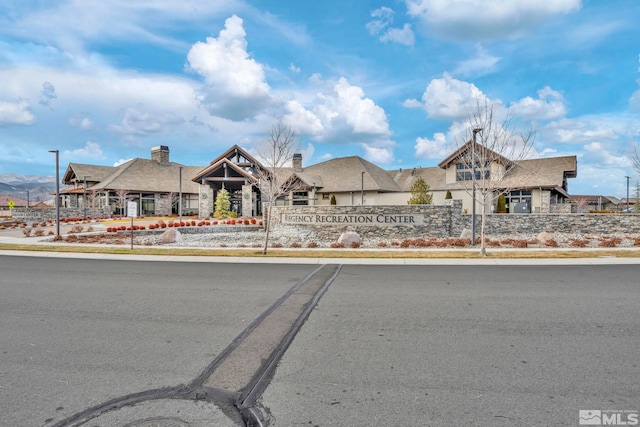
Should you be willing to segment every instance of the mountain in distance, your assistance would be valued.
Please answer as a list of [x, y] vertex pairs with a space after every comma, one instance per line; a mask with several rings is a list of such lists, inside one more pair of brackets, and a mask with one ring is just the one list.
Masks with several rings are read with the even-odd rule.
[[34, 203], [50, 200], [55, 198], [53, 194], [56, 190], [55, 176], [45, 176], [27, 175], [11, 173], [6, 174], [0, 174], [0, 194], [7, 194], [23, 200], [27, 200], [27, 190], [29, 193], [29, 202]]

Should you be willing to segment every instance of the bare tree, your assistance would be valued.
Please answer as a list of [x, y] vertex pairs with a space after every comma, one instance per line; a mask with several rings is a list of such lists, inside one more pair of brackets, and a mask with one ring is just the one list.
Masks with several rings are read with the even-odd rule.
[[267, 255], [268, 245], [272, 222], [272, 208], [277, 199], [298, 187], [297, 180], [289, 179], [291, 174], [283, 173], [283, 168], [289, 165], [297, 148], [296, 136], [290, 126], [280, 120], [272, 126], [264, 144], [257, 150], [263, 164], [263, 168], [257, 168], [256, 177], [265, 209], [262, 211], [267, 215], [264, 220], [265, 228], [265, 237], [262, 255]]
[[124, 217], [124, 212], [127, 205], [127, 201], [130, 193], [130, 191], [125, 189], [117, 189], [119, 190], [115, 190], [116, 200], [116, 207], [120, 209], [120, 215]]
[[574, 200], [575, 205], [579, 208], [579, 212], [581, 213], [587, 210], [588, 202], [589, 201], [585, 198], [583, 196], [582, 198], [578, 198]]
[[95, 204], [97, 195], [95, 190], [87, 190], [86, 195], [86, 203], [87, 207], [91, 208], [95, 208]]
[[516, 183], [508, 179], [517, 162], [526, 158], [529, 154], [535, 139], [535, 132], [531, 129], [524, 133], [515, 133], [512, 129], [512, 123], [508, 111], [501, 120], [494, 107], [485, 100], [483, 104], [478, 102], [475, 111], [470, 115], [463, 141], [459, 143], [457, 163], [461, 165], [457, 171], [457, 180], [472, 197], [473, 209], [472, 226], [475, 231], [475, 209], [478, 204], [481, 209], [481, 228], [480, 232], [481, 248], [481, 256], [486, 256], [486, 240], [485, 235], [486, 215], [496, 198], [502, 193], [506, 194], [518, 187]]
[[173, 207], [175, 206], [177, 212], [179, 209], [179, 203], [180, 193], [178, 192], [169, 192], [168, 195], [168, 199], [169, 197], [172, 213], [173, 211]]
[[640, 150], [638, 147], [638, 145], [634, 145], [633, 150], [632, 154], [631, 152], [631, 157], [633, 165], [637, 174], [640, 175]]

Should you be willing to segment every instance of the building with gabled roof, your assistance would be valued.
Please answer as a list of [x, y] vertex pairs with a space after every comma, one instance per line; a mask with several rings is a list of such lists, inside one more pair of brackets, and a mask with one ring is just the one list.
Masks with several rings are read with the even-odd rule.
[[[95, 194], [94, 204], [111, 207], [113, 212], [121, 211], [127, 201], [138, 201], [140, 215], [165, 215], [177, 212], [178, 205], [177, 197], [181, 192], [183, 212], [198, 213], [200, 217], [209, 217], [214, 209], [216, 195], [223, 188], [229, 192], [232, 210], [245, 217], [261, 215], [260, 176], [268, 176], [269, 170], [240, 146], [234, 145], [214, 159], [206, 166], [186, 166], [169, 162], [169, 148], [165, 146], [152, 147], [150, 159], [133, 159], [119, 166], [109, 167], [70, 163], [64, 175], [63, 183], [71, 186], [62, 192], [72, 206], [79, 206], [85, 198], [90, 202], [89, 194]], [[334, 198], [337, 205], [391, 205], [406, 204], [409, 199], [412, 185], [420, 178], [425, 180], [433, 194], [433, 204], [444, 204], [447, 193], [463, 202], [463, 209], [471, 211], [473, 199], [469, 190], [470, 170], [465, 162], [465, 150], [470, 150], [470, 144], [465, 144], [445, 159], [436, 167], [385, 170], [358, 156], [336, 158], [303, 167], [301, 154], [295, 153], [291, 167], [277, 168], [278, 182], [294, 183], [293, 190], [277, 201], [277, 205], [329, 205]], [[567, 179], [577, 176], [577, 158], [573, 156], [512, 161], [503, 156], [496, 155], [482, 170], [483, 178], [496, 180], [491, 197], [496, 199], [501, 192], [506, 195], [509, 212], [517, 213], [567, 211], [571, 205], [566, 203], [569, 196]]]
[[201, 170], [203, 166], [186, 166], [169, 161], [169, 148], [165, 146], [156, 146], [151, 149], [151, 159], [134, 158], [118, 166], [103, 166], [73, 163], [69, 164], [63, 176], [62, 183], [70, 187], [60, 191], [65, 207], [81, 207], [102, 208], [108, 205], [113, 213], [123, 214], [128, 200], [138, 203], [138, 215], [169, 215], [178, 213], [179, 207], [178, 198], [182, 192], [182, 213], [197, 213], [199, 205], [198, 201], [199, 187], [191, 178], [196, 172]]

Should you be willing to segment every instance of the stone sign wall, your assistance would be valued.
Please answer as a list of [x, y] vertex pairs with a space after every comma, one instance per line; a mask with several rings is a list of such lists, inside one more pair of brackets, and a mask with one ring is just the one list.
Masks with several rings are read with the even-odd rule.
[[[27, 222], [31, 222], [56, 219], [56, 207], [48, 208], [25, 208], [14, 208], [11, 215], [12, 218]], [[83, 208], [64, 208], [60, 207], [60, 218], [83, 218], [85, 211]], [[87, 217], [96, 218], [107, 217], [111, 215], [111, 211], [109, 207], [103, 208], [86, 208]]]
[[[394, 240], [418, 238], [431, 238], [460, 237], [463, 230], [471, 228], [471, 214], [462, 214], [462, 201], [456, 200], [445, 206], [423, 205], [359, 206], [279, 206], [273, 208], [273, 235], [292, 238], [335, 240], [345, 231], [355, 231], [364, 239], [370, 238]], [[519, 235], [535, 235], [543, 231], [554, 233], [597, 234], [632, 233], [640, 233], [640, 215], [636, 214], [486, 214], [486, 235], [510, 235], [515, 238]], [[480, 237], [481, 216], [478, 212], [476, 216], [476, 236]]]
[[419, 205], [357, 206], [281, 206], [273, 207], [273, 231], [278, 235], [288, 237], [298, 237], [302, 235], [311, 238], [335, 240], [343, 231], [356, 231], [362, 238], [397, 239], [421, 236], [448, 237], [457, 232], [461, 232], [463, 228], [453, 227], [453, 224], [460, 224], [462, 220], [462, 201], [454, 201], [451, 206]]

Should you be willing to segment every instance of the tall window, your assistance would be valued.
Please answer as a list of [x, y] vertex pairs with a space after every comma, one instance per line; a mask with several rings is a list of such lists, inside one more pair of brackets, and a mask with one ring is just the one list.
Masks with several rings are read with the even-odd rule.
[[183, 209], [198, 209], [199, 205], [199, 198], [198, 194], [183, 194]]
[[[471, 163], [456, 163], [456, 181], [469, 181], [473, 180], [473, 167]], [[486, 161], [483, 166], [480, 162], [476, 162], [475, 169], [475, 179], [477, 180], [486, 179], [490, 179], [490, 162]]]

